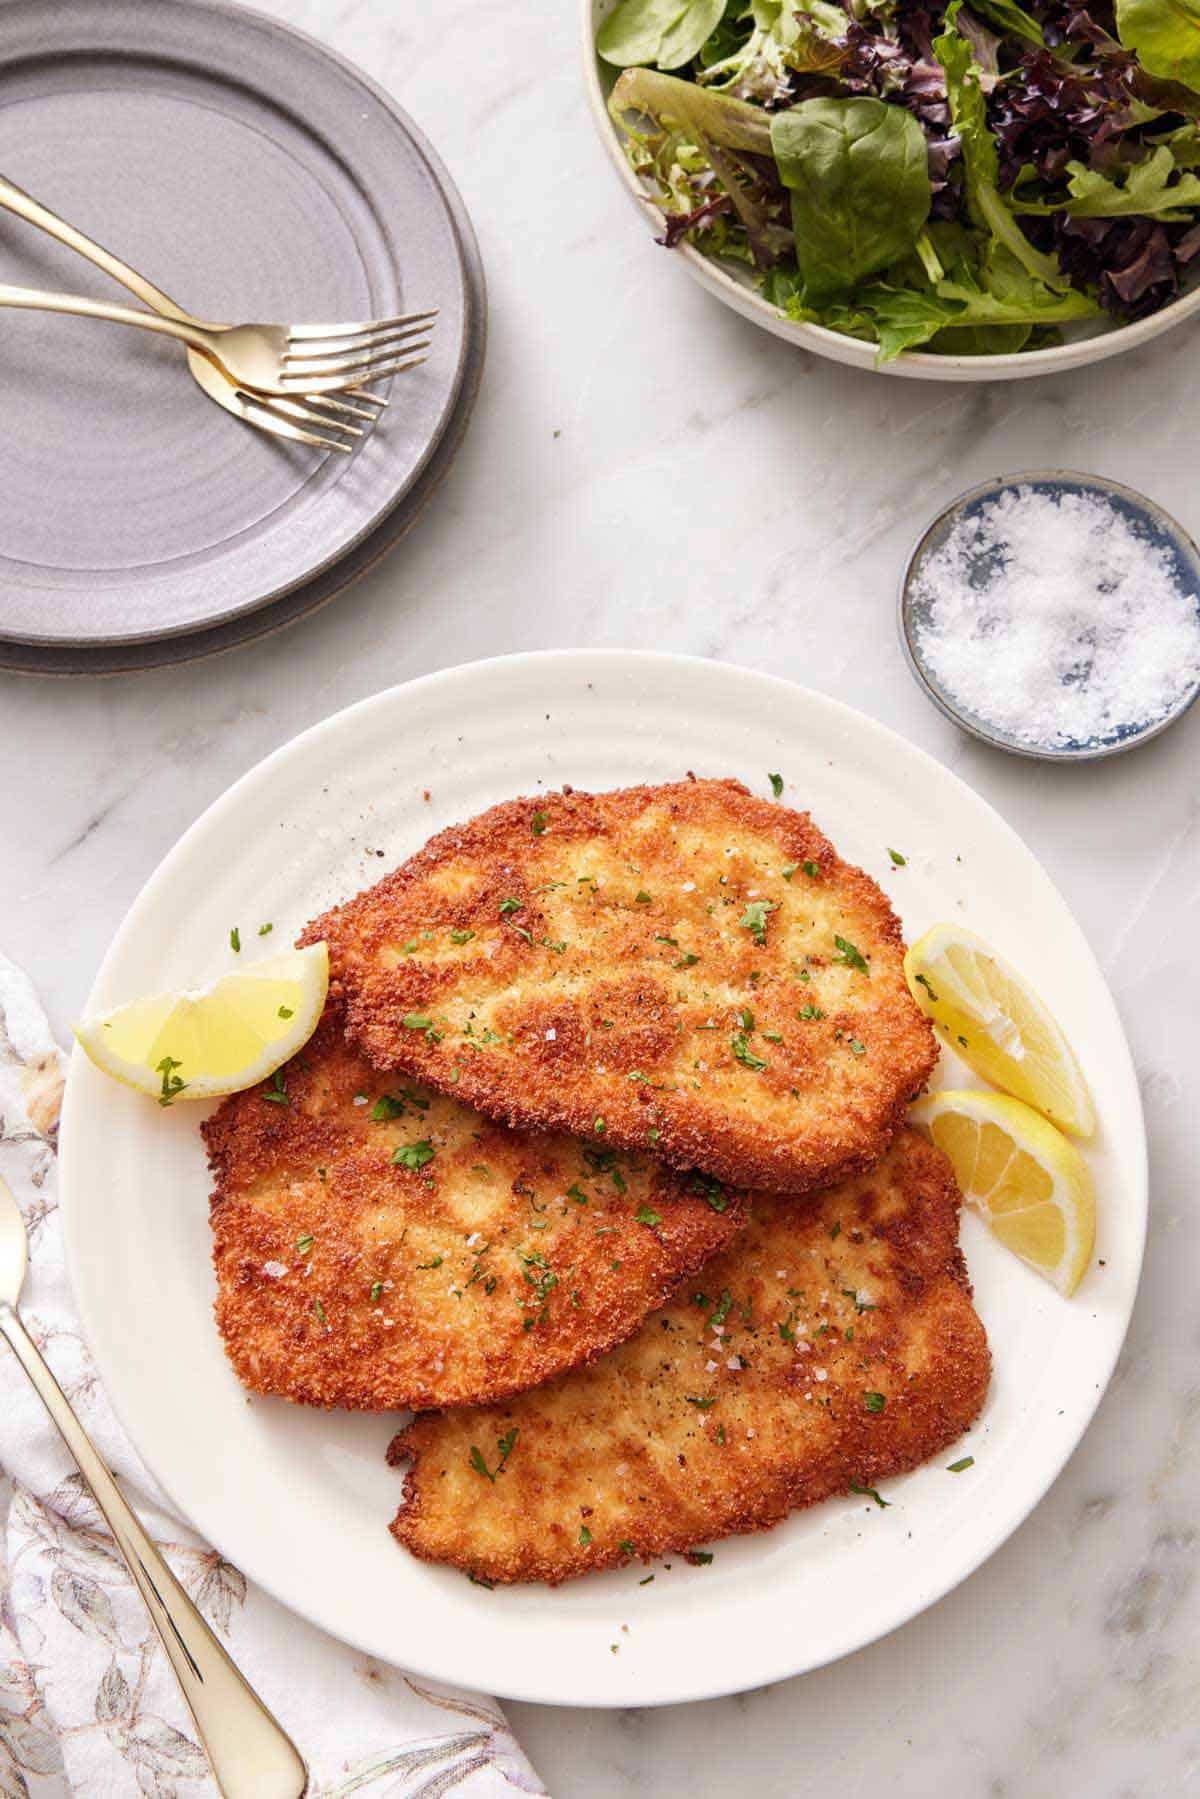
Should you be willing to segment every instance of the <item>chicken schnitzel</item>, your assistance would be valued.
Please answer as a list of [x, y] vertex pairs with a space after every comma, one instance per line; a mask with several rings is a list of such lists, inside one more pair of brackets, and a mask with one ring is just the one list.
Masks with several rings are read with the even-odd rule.
[[334, 1001], [305, 1050], [266, 1083], [229, 1097], [203, 1127], [216, 1185], [211, 1211], [218, 1290], [216, 1319], [232, 1364], [246, 1387], [305, 1403], [377, 1410], [483, 1401], [520, 1391], [587, 1360], [618, 1342], [740, 1228], [744, 1202], [708, 1178], [684, 1175], [601, 1143], [513, 1132], [412, 1083], [381, 1075], [345, 1044], [341, 1013]]
[[905, 986], [900, 925], [877, 883], [842, 861], [808, 816], [757, 798], [734, 780], [691, 780], [592, 795], [569, 791], [506, 803], [440, 835], [377, 885], [306, 927], [301, 942], [328, 941], [333, 982], [345, 997], [349, 1035], [378, 1067], [403, 1070], [517, 1128], [561, 1130], [707, 1172], [742, 1187], [801, 1193], [868, 1165], [882, 1153], [936, 1060], [934, 1035]]
[[977, 1418], [988, 1388], [990, 1356], [957, 1243], [959, 1196], [947, 1158], [914, 1130], [905, 1129], [878, 1165], [796, 1206], [781, 1197], [754, 1198], [752, 1219], [741, 1235], [630, 1339], [601, 1360], [503, 1405], [421, 1415], [394, 1439], [388, 1460], [413, 1459], [392, 1533], [417, 1556], [462, 1567], [478, 1580], [549, 1582], [774, 1526], [792, 1511], [837, 1494], [868, 1489], [945, 1449]]

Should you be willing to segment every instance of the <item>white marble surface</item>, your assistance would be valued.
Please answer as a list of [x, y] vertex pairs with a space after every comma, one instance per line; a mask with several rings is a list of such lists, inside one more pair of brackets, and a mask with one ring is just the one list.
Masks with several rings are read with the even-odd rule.
[[[317, 618], [260, 647], [180, 672], [88, 684], [0, 679], [0, 754], [5, 772], [0, 945], [38, 976], [57, 1027], [67, 1030], [111, 934], [144, 878], [186, 825], [240, 773], [312, 721], [379, 688], [457, 661], [529, 647], [599, 645], [674, 648], [772, 670], [839, 696], [893, 726], [957, 769], [1026, 836], [1071, 902], [1110, 976], [1141, 1070], [1152, 1143], [1152, 1232], [1141, 1297], [1119, 1374], [1079, 1452], [1042, 1506], [988, 1566], [921, 1620], [840, 1665], [772, 1689], [695, 1707], [612, 1714], [513, 1705], [513, 1721], [558, 1799], [821, 1793], [1115, 1799], [1200, 1790], [1200, 1449], [1200, 1215], [1194, 1189], [1200, 1085], [1194, 1035], [1198, 993], [1193, 942], [1200, 888], [1196, 769], [1200, 711], [1161, 741], [1113, 763], [1063, 770], [1006, 760], [963, 740], [915, 691], [893, 626], [897, 576], [917, 527], [953, 492], [992, 473], [1067, 463], [1140, 486], [1200, 532], [1194, 473], [1200, 337], [1186, 327], [1130, 360], [1051, 380], [990, 387], [935, 387], [862, 375], [806, 358], [723, 311], [652, 246], [606, 163], [584, 106], [571, 0], [401, 9], [364, 0], [275, 0], [270, 10], [323, 37], [393, 90], [439, 145], [477, 223], [491, 285], [491, 355], [473, 431], [436, 505], [394, 557]], [[736, 1670], [737, 1641], [712, 1644]]]

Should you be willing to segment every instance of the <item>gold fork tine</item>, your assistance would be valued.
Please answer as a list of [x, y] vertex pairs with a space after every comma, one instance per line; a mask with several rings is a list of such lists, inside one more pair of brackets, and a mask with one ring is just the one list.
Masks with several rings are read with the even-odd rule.
[[338, 324], [292, 324], [289, 331], [290, 340], [310, 339], [317, 340], [359, 336], [402, 327], [422, 324], [436, 319], [440, 310], [436, 307], [426, 311], [367, 321], [349, 322]]
[[291, 345], [284, 351], [282, 360], [285, 366], [295, 364], [311, 365], [316, 370], [323, 364], [339, 362], [349, 356], [375, 353], [384, 348], [399, 346], [421, 336], [427, 329], [422, 326], [410, 326], [401, 330], [387, 331], [358, 338], [330, 339], [311, 344], [303, 343]]
[[[267, 432], [291, 440], [350, 454], [352, 446], [340, 439], [307, 429], [275, 411], [272, 405], [261, 398], [241, 392], [243, 416], [250, 422]], [[278, 405], [285, 408], [290, 402], [278, 400]]]
[[[303, 387], [315, 394], [359, 384], [366, 381], [376, 382], [403, 367], [415, 366], [415, 362], [399, 360], [393, 351], [385, 351], [379, 355], [338, 360], [313, 368], [307, 365], [288, 365], [282, 370], [281, 377], [286, 392], [294, 387]], [[418, 343], [404, 346], [404, 356], [410, 357], [429, 348], [429, 339]]]

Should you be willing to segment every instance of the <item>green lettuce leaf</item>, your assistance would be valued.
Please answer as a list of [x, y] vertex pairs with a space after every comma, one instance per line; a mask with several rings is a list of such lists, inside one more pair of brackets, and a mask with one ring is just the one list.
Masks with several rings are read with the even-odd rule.
[[771, 144], [780, 177], [790, 191], [797, 264], [809, 305], [853, 289], [860, 281], [894, 263], [912, 249], [929, 214], [931, 198], [926, 141], [920, 124], [906, 109], [871, 98], [814, 98], [770, 118]]
[[[1064, 211], [1074, 217], [1156, 216], [1166, 223], [1190, 219], [1192, 210], [1200, 206], [1200, 177], [1179, 171], [1174, 150], [1162, 141], [1145, 161], [1125, 166], [1123, 183], [1074, 160], [1068, 164], [1068, 198], [1062, 202], [1024, 201], [1017, 192], [1012, 203], [1018, 212], [1043, 214]], [[1169, 181], [1178, 171], [1181, 177], [1169, 186]]]
[[1035, 19], [1012, 0], [971, 0], [971, 10], [981, 19], [994, 26], [1003, 33], [1020, 37], [1039, 47], [1045, 47], [1045, 38], [1042, 28]]
[[1200, 91], [1200, 0], [1116, 0], [1116, 20], [1119, 39], [1124, 47], [1136, 53], [1143, 67], [1149, 74]]
[[602, 59], [618, 67], [652, 64], [664, 69], [679, 68], [693, 59], [720, 22], [725, 9], [725, 0], [622, 0], [596, 33], [596, 47]]

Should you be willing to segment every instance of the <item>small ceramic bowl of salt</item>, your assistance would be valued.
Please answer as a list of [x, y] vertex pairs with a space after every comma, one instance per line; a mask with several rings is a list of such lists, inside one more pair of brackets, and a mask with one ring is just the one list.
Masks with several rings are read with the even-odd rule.
[[915, 676], [941, 710], [977, 739], [1018, 754], [1048, 760], [1088, 759], [1120, 753], [1157, 735], [1182, 715], [1200, 693], [1200, 552], [1182, 528], [1151, 500], [1114, 482], [1069, 471], [1041, 471], [994, 480], [962, 494], [935, 519], [916, 545], [901, 586], [901, 638]]

